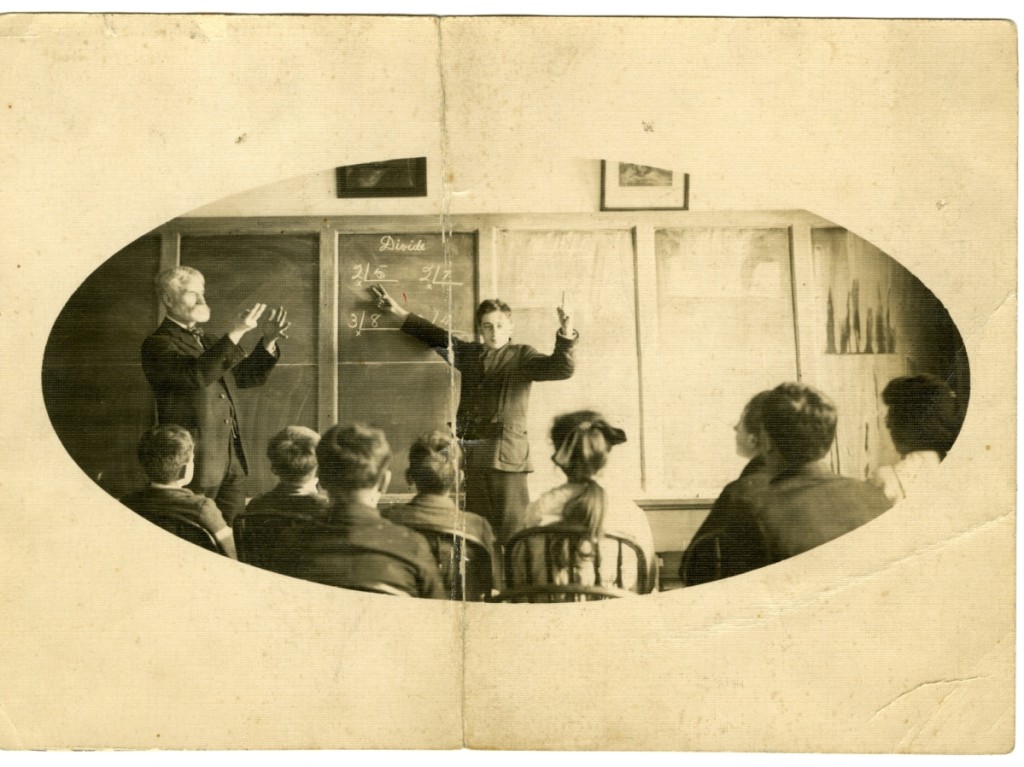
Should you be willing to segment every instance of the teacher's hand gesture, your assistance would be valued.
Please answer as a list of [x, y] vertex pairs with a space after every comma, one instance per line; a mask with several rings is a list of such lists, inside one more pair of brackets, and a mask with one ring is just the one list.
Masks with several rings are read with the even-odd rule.
[[394, 315], [400, 319], [404, 319], [410, 312], [399, 305], [389, 294], [386, 289], [379, 285], [374, 285], [369, 289], [372, 296], [378, 307]]
[[287, 312], [282, 305], [276, 309], [272, 309], [269, 316], [263, 320], [261, 324], [265, 345], [269, 347], [273, 343], [282, 338], [287, 339], [288, 337], [287, 332], [291, 324], [287, 319]]
[[266, 305], [261, 303], [256, 303], [252, 308], [243, 310], [237, 316], [229, 332], [233, 339], [237, 335], [238, 339], [250, 331], [258, 326], [259, 320], [266, 309]]

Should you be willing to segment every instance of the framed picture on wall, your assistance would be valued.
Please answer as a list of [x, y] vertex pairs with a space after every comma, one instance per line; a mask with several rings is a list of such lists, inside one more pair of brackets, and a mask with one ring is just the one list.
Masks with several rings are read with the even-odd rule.
[[689, 175], [678, 171], [638, 164], [613, 161], [601, 161], [601, 211], [641, 210], [688, 210]]
[[387, 160], [340, 167], [336, 169], [337, 183], [337, 197], [342, 198], [371, 198], [422, 197], [427, 195], [426, 157]]

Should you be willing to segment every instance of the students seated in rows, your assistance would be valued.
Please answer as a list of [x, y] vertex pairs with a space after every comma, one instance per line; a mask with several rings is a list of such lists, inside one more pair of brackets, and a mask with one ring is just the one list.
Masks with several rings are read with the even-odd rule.
[[707, 517], [694, 535], [682, 558], [679, 574], [684, 586], [690, 586], [736, 575], [761, 567], [769, 563], [767, 550], [755, 519], [757, 509], [764, 499], [771, 478], [760, 450], [759, 436], [762, 425], [762, 406], [771, 396], [771, 392], [765, 391], [757, 394], [747, 403], [735, 427], [735, 447], [738, 455], [748, 460], [738, 479], [725, 486]]
[[889, 508], [892, 504], [877, 487], [864, 482], [834, 474], [825, 459], [834, 440], [837, 420], [836, 408], [830, 399], [810, 386], [794, 383], [784, 383], [772, 390], [761, 406], [762, 423], [758, 438], [760, 452], [772, 477], [766, 497], [758, 516], [773, 562], [799, 554], [836, 538], [870, 521]]
[[427, 541], [413, 530], [382, 518], [376, 506], [391, 480], [391, 451], [383, 431], [361, 424], [336, 426], [323, 435], [316, 452], [319, 465], [320, 484], [327, 492], [331, 502], [327, 525], [310, 522], [284, 531], [276, 549], [272, 569], [284, 574], [328, 585], [365, 590], [389, 590], [403, 592], [412, 596], [443, 599], [445, 595], [438, 570]]
[[880, 487], [891, 501], [896, 502], [921, 489], [929, 487], [939, 466], [959, 434], [961, 419], [957, 398], [950, 386], [933, 375], [910, 376], [892, 379], [882, 392], [883, 401], [888, 407], [886, 422], [892, 441], [902, 460], [895, 465], [880, 467], [870, 480]]
[[286, 427], [272, 438], [268, 445], [267, 452], [272, 472], [281, 480], [272, 490], [250, 501], [245, 510], [245, 514], [249, 515], [269, 512], [316, 519], [326, 519], [330, 499], [318, 488], [318, 468], [316, 452], [321, 437], [314, 430], [305, 427], [292, 425]]
[[149, 480], [149, 486], [121, 499], [121, 503], [156, 524], [169, 515], [176, 515], [198, 523], [213, 535], [228, 556], [236, 558], [232, 531], [213, 500], [184, 487], [192, 481], [194, 474], [194, 442], [190, 433], [181, 426], [166, 424], [149, 429], [141, 438], [137, 450], [138, 459]]
[[[407, 481], [416, 488], [418, 494], [407, 504], [384, 511], [385, 517], [396, 523], [416, 529], [427, 534], [445, 581], [445, 588], [451, 594], [455, 585], [451, 580], [459, 574], [459, 568], [450, 560], [453, 553], [450, 534], [435, 537], [422, 530], [420, 526], [449, 531], [454, 530], [461, 531], [482, 543], [488, 557], [489, 585], [496, 587], [502, 582], [501, 553], [496, 551], [494, 534], [488, 521], [476, 514], [459, 510], [452, 497], [458, 480], [461, 457], [457, 442], [448, 432], [438, 429], [420, 435], [410, 448]], [[467, 562], [467, 571], [472, 570], [474, 562]], [[472, 554], [466, 550], [462, 556], [469, 558]]]
[[[617, 548], [614, 544], [600, 543], [605, 532], [625, 537], [638, 544], [646, 560], [647, 584], [653, 587], [657, 565], [652, 533], [644, 511], [629, 499], [612, 497], [598, 481], [599, 472], [606, 466], [612, 447], [626, 441], [625, 431], [610, 425], [597, 411], [585, 410], [561, 415], [552, 423], [551, 438], [556, 450], [552, 458], [566, 476], [567, 482], [543, 494], [529, 506], [520, 530], [560, 523], [578, 525], [589, 530], [589, 538], [581, 542], [576, 551], [562, 551], [563, 569], [555, 583], [578, 583], [589, 586], [595, 583], [595, 566], [599, 567], [603, 575], [603, 583], [608, 584], [607, 572], [615, 573]], [[628, 552], [631, 561], [623, 568], [626, 576], [622, 586], [631, 590], [638, 582], [637, 564], [634, 553]], [[547, 563], [531, 555], [534, 583], [540, 582]], [[531, 579], [524, 573], [513, 572], [508, 575], [518, 584]], [[526, 566], [521, 562], [516, 562], [513, 570]]]

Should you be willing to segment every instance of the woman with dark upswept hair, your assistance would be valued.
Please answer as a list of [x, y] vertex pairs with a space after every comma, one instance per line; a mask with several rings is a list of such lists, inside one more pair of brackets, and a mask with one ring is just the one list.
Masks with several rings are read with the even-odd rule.
[[[589, 538], [576, 537], [562, 541], [555, 548], [557, 563], [564, 571], [558, 575], [560, 581], [576, 580], [586, 585], [593, 584], [595, 570], [601, 566], [601, 547], [599, 543], [604, 533], [612, 533], [632, 539], [644, 553], [647, 561], [648, 583], [652, 583], [656, 562], [652, 533], [644, 512], [633, 501], [613, 498], [598, 481], [599, 472], [606, 466], [611, 448], [626, 441], [625, 431], [611, 425], [597, 411], [583, 410], [558, 416], [551, 427], [551, 439], [556, 450], [551, 460], [565, 473], [567, 482], [543, 494], [530, 505], [520, 529], [563, 523], [575, 525], [587, 529]], [[624, 586], [635, 585], [637, 578], [635, 562]], [[576, 578], [572, 579], [568, 571], [571, 566], [577, 570]]]

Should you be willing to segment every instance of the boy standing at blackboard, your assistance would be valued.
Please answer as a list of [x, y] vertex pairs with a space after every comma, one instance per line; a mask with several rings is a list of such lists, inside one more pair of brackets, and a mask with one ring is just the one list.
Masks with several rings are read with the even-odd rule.
[[379, 306], [402, 320], [401, 330], [428, 345], [461, 372], [460, 401], [456, 421], [456, 433], [463, 445], [466, 470], [466, 510], [486, 517], [503, 543], [509, 531], [516, 530], [529, 502], [527, 475], [531, 470], [527, 429], [527, 411], [532, 381], [568, 380], [574, 372], [573, 349], [578, 338], [569, 315], [561, 306], [557, 308], [560, 324], [553, 353], [544, 356], [531, 346], [511, 343], [513, 325], [509, 306], [498, 299], [484, 300], [475, 311], [475, 328], [482, 342], [464, 341], [401, 306], [379, 285], [371, 289]]

